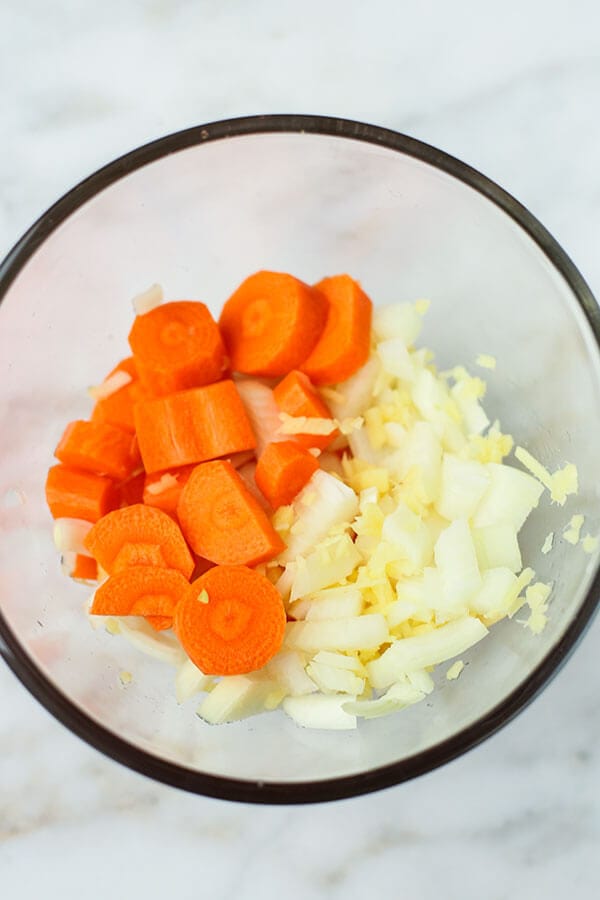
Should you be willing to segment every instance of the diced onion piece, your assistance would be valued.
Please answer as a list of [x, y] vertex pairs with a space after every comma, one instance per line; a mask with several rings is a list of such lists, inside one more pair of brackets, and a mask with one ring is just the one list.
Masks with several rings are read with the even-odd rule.
[[146, 654], [176, 667], [180, 667], [187, 658], [179, 643], [174, 635], [169, 635], [164, 632], [157, 633], [142, 617], [120, 617], [118, 621], [119, 625], [119, 632], [128, 642], [139, 650]]
[[382, 538], [393, 546], [401, 559], [407, 560], [415, 570], [419, 570], [430, 563], [432, 557], [433, 545], [430, 532], [426, 524], [404, 504], [400, 502], [394, 512], [385, 518], [382, 530]]
[[112, 395], [132, 381], [131, 375], [127, 372], [122, 370], [118, 370], [104, 380], [101, 384], [88, 389], [88, 394], [93, 400], [98, 401]]
[[265, 704], [274, 690], [274, 684], [270, 681], [258, 679], [252, 676], [237, 675], [224, 677], [205, 698], [197, 710], [197, 715], [210, 724], [220, 724], [239, 720], [259, 713], [265, 710]]
[[460, 675], [464, 668], [464, 664], [462, 660], [457, 660], [450, 666], [446, 673], [446, 680], [456, 680]]
[[375, 448], [370, 439], [368, 429], [364, 427], [355, 431], [348, 435], [348, 441], [353, 457], [375, 466], [382, 464], [386, 458], [386, 451], [379, 448]]
[[465, 519], [457, 519], [441, 533], [434, 549], [434, 558], [440, 575], [444, 601], [447, 606], [458, 609], [465, 606], [482, 584], [474, 544], [468, 524]]
[[493, 568], [505, 567], [516, 573], [522, 570], [522, 562], [516, 529], [510, 524], [501, 523], [480, 528], [473, 528], [472, 533], [480, 571]]
[[64, 517], [65, 518], [57, 518], [54, 523], [53, 534], [53, 538], [55, 546], [61, 553], [68, 552], [87, 556], [91, 556], [89, 550], [85, 547], [84, 540], [88, 533], [92, 527], [92, 523], [84, 520]]
[[287, 547], [278, 558], [284, 563], [304, 554], [322, 541], [333, 527], [342, 523], [351, 521], [358, 511], [358, 497], [353, 490], [331, 474], [318, 470], [295, 499], [293, 504], [295, 521], [287, 540]]
[[554, 532], [550, 531], [546, 536], [543, 544], [541, 550], [542, 554], [547, 555], [551, 550], [553, 546], [554, 538]]
[[385, 614], [389, 628], [392, 629], [412, 618], [417, 612], [419, 608], [418, 604], [413, 601], [407, 600], [397, 600], [385, 609]]
[[445, 414], [450, 398], [447, 386], [441, 379], [435, 377], [429, 369], [422, 368], [415, 376], [412, 388], [412, 396], [413, 402], [424, 419], [429, 422], [435, 422], [439, 420], [440, 416]]
[[314, 552], [303, 558], [298, 558], [294, 580], [292, 585], [290, 598], [292, 602], [299, 598], [340, 582], [350, 575], [361, 561], [361, 556], [348, 534], [342, 534], [333, 540], [319, 546]]
[[412, 670], [425, 668], [436, 665], [463, 653], [487, 635], [488, 630], [479, 619], [469, 616], [441, 626], [428, 633], [395, 641], [379, 658], [367, 663], [367, 669], [369, 680], [374, 688], [385, 688], [398, 680], [403, 674]]
[[489, 426], [490, 421], [479, 401], [473, 388], [474, 379], [467, 378], [456, 383], [451, 390], [451, 395], [457, 406], [462, 416], [465, 429], [468, 435], [479, 435]]
[[441, 480], [440, 491], [435, 504], [437, 510], [440, 515], [449, 520], [461, 518], [470, 518], [490, 483], [490, 475], [485, 465], [475, 461], [461, 459], [453, 455], [446, 453], [443, 457], [441, 467]]
[[412, 346], [418, 337], [422, 326], [422, 319], [414, 304], [406, 303], [396, 303], [379, 306], [375, 306], [373, 312], [373, 331], [380, 340], [401, 339], [407, 347]]
[[164, 298], [163, 290], [160, 284], [155, 283], [146, 290], [136, 295], [132, 301], [134, 311], [136, 315], [143, 315], [149, 312], [161, 304]]
[[306, 672], [304, 658], [299, 652], [292, 650], [282, 650], [267, 664], [266, 671], [269, 677], [283, 689], [288, 696], [301, 696], [315, 692], [317, 688]]
[[177, 702], [180, 704], [194, 695], [207, 690], [212, 686], [214, 679], [210, 676], [205, 676], [190, 659], [186, 659], [178, 669], [175, 676], [175, 689]]
[[581, 530], [584, 523], [584, 516], [580, 514], [576, 514], [572, 516], [568, 526], [563, 531], [563, 537], [570, 544], [575, 545], [579, 542]]
[[582, 547], [585, 553], [592, 555], [598, 547], [599, 540], [597, 536], [593, 536], [589, 533], [584, 536], [582, 543]]
[[423, 700], [426, 695], [407, 682], [401, 681], [394, 684], [378, 699], [370, 700], [357, 700], [345, 702], [344, 711], [366, 719], [381, 717], [407, 707]]
[[300, 697], [287, 697], [283, 702], [283, 710], [297, 725], [307, 728], [337, 730], [348, 730], [357, 728], [356, 716], [350, 714], [345, 711], [344, 706], [349, 700], [345, 695], [336, 695], [313, 694]]
[[476, 528], [503, 523], [512, 525], [518, 532], [533, 509], [537, 506], [544, 487], [532, 476], [513, 467], [504, 464], [488, 463], [487, 467], [490, 477], [490, 485], [477, 507], [473, 517], [473, 523]]
[[169, 473], [164, 473], [158, 480], [147, 485], [145, 489], [150, 495], [158, 495], [178, 485], [177, 477]]
[[398, 452], [398, 461], [397, 466], [399, 478], [405, 479], [411, 469], [415, 469], [419, 472], [424, 490], [429, 500], [432, 501], [438, 496], [440, 483], [442, 451], [439, 439], [432, 426], [426, 422], [418, 422], [410, 429], [402, 446]]
[[487, 569], [483, 572], [481, 587], [469, 602], [469, 610], [474, 614], [483, 616], [491, 622], [497, 621], [508, 614], [513, 598], [514, 588], [517, 582], [517, 578], [510, 568], [501, 567]]
[[364, 668], [359, 660], [353, 656], [348, 656], [342, 653], [327, 651], [319, 651], [310, 662], [314, 662], [336, 668], [360, 674], [364, 672]]
[[280, 412], [279, 415], [280, 420], [279, 433], [283, 435], [294, 435], [298, 434], [313, 435], [330, 435], [335, 429], [335, 423], [332, 419], [328, 418], [309, 417], [301, 416], [294, 417], [284, 412]]
[[338, 419], [355, 417], [361, 415], [366, 408], [371, 404], [375, 384], [381, 370], [381, 364], [375, 356], [371, 356], [364, 365], [347, 380], [337, 385], [337, 389], [343, 397], [342, 402], [330, 397], [328, 401], [328, 405], [334, 417]]
[[365, 680], [352, 672], [312, 660], [306, 668], [307, 674], [324, 693], [342, 693], [354, 696], [360, 695], [364, 692]]
[[301, 602], [306, 604], [304, 617], [307, 621], [314, 622], [359, 616], [362, 611], [363, 602], [360, 588], [353, 585], [347, 585], [320, 591]]
[[435, 686], [432, 678], [428, 671], [424, 669], [416, 669], [407, 672], [405, 676], [406, 680], [415, 688], [424, 694], [427, 695], [433, 692]]
[[323, 621], [291, 622], [287, 624], [285, 642], [287, 646], [309, 652], [320, 650], [355, 650], [374, 649], [389, 640], [389, 633], [385, 617], [380, 614], [367, 614], [359, 616]]
[[398, 378], [404, 381], [413, 381], [415, 372], [412, 361], [409, 353], [404, 342], [401, 338], [394, 338], [380, 342], [377, 346], [377, 353], [381, 361], [383, 369], [385, 372]]

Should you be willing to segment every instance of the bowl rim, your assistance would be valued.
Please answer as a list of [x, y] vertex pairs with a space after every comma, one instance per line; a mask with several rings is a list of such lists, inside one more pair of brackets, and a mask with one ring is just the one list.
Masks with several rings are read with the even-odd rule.
[[[479, 719], [448, 738], [405, 759], [361, 773], [315, 781], [283, 782], [232, 778], [205, 774], [137, 748], [87, 715], [45, 676], [25, 651], [0, 610], [0, 653], [9, 667], [28, 690], [55, 718], [86, 742], [121, 764], [160, 782], [201, 795], [235, 801], [268, 804], [302, 804], [343, 799], [390, 787], [435, 769], [465, 753], [499, 730], [525, 708], [557, 673], [592, 620], [600, 598], [600, 565], [578, 612], [558, 642], [515, 690]], [[600, 310], [587, 283], [564, 250], [528, 209], [486, 176], [456, 158], [417, 139], [386, 128], [337, 117], [291, 114], [275, 114], [231, 118], [188, 128], [151, 141], [115, 159], [73, 187], [35, 221], [0, 263], [0, 304], [10, 286], [34, 253], [61, 223], [95, 195], [132, 172], [171, 153], [218, 140], [267, 133], [308, 133], [366, 142], [416, 158], [452, 176], [479, 192], [516, 222], [525, 231], [567, 283], [581, 307], [600, 350]]]

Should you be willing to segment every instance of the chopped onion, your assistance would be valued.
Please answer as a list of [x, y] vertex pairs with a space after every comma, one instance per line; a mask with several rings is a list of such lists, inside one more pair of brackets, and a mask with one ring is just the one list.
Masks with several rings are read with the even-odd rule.
[[279, 411], [274, 399], [273, 390], [258, 380], [245, 378], [236, 381], [236, 388], [242, 400], [256, 439], [256, 451], [257, 457], [261, 455], [268, 443], [283, 441], [289, 439], [280, 432], [281, 421], [279, 415]]
[[331, 397], [328, 401], [328, 406], [336, 419], [351, 418], [361, 415], [372, 401], [374, 388], [381, 369], [380, 361], [372, 355], [367, 362], [353, 375], [345, 381], [337, 385], [337, 390], [343, 397], [343, 401], [338, 401]]
[[319, 544], [334, 526], [351, 521], [358, 511], [358, 497], [352, 489], [331, 474], [318, 470], [295, 499], [293, 505], [295, 517], [295, 522], [287, 539], [287, 547], [278, 559], [284, 563], [304, 554]]
[[285, 642], [290, 647], [310, 652], [326, 649], [331, 650], [352, 650], [375, 649], [390, 639], [386, 619], [380, 614], [365, 614], [360, 616], [343, 618], [327, 621], [315, 621], [291, 622], [287, 624]]
[[274, 682], [283, 688], [289, 696], [301, 696], [315, 692], [318, 688], [305, 671], [305, 661], [302, 655], [296, 651], [283, 649], [267, 664], [266, 671], [268, 675]]
[[88, 389], [88, 394], [93, 400], [98, 401], [112, 395], [124, 387], [132, 381], [132, 377], [129, 373], [122, 370], [118, 370], [104, 380], [101, 384]]
[[127, 617], [127, 621], [122, 617], [118, 619], [119, 625], [119, 634], [139, 650], [148, 655], [177, 667], [181, 666], [187, 658], [179, 643], [174, 635], [168, 635], [164, 632], [158, 633], [142, 618], [134, 617]]
[[210, 724], [220, 724], [239, 720], [259, 713], [265, 710], [265, 705], [273, 692], [275, 687], [272, 682], [249, 675], [225, 676], [206, 697], [198, 708], [197, 715]]
[[490, 475], [485, 466], [475, 461], [461, 459], [446, 452], [442, 458], [440, 491], [435, 504], [438, 513], [446, 519], [451, 520], [471, 517], [490, 483]]
[[537, 506], [544, 487], [532, 476], [505, 464], [488, 463], [487, 467], [490, 477], [490, 484], [477, 507], [473, 517], [473, 524], [477, 527], [500, 524], [511, 524], [518, 533], [531, 511]]
[[291, 589], [291, 601], [341, 582], [352, 573], [361, 560], [361, 556], [350, 537], [346, 533], [336, 537], [329, 542], [320, 544], [315, 551], [306, 557], [299, 557], [297, 561], [296, 570]]
[[413, 381], [415, 373], [414, 367], [409, 353], [404, 342], [401, 338], [394, 338], [380, 342], [377, 346], [377, 353], [381, 361], [383, 369], [385, 372], [398, 378], [404, 381]]
[[350, 584], [316, 592], [312, 595], [292, 605], [290, 609], [295, 618], [304, 619], [311, 622], [326, 621], [334, 619], [359, 616], [362, 611], [363, 603], [361, 591], [357, 586]]
[[482, 585], [469, 602], [469, 609], [474, 614], [483, 616], [491, 622], [497, 621], [508, 614], [513, 598], [514, 588], [517, 582], [517, 577], [510, 568], [505, 567], [489, 568], [482, 575]]
[[147, 313], [161, 304], [164, 298], [162, 286], [155, 283], [143, 292], [135, 296], [132, 301], [135, 314], [139, 316]]
[[175, 689], [177, 702], [180, 704], [192, 696], [207, 690], [214, 684], [214, 677], [204, 675], [190, 659], [186, 659], [178, 668], [175, 677]]
[[342, 693], [356, 696], [363, 693], [365, 685], [364, 679], [352, 672], [320, 662], [313, 660], [306, 668], [307, 674], [323, 693]]
[[516, 573], [522, 570], [522, 562], [516, 529], [510, 524], [498, 524], [479, 528], [473, 528], [472, 533], [480, 571], [498, 567], [505, 567]]
[[401, 559], [407, 560], [415, 571], [421, 570], [425, 566], [429, 564], [432, 558], [433, 544], [430, 531], [425, 523], [403, 503], [399, 503], [395, 511], [385, 518], [382, 530], [382, 539], [392, 545]]
[[342, 730], [355, 729], [357, 724], [355, 716], [345, 711], [345, 704], [349, 701], [345, 695], [334, 695], [314, 694], [300, 697], [287, 697], [283, 702], [283, 708], [287, 715], [295, 722], [302, 727], [319, 729]]
[[393, 684], [379, 699], [369, 700], [358, 700], [350, 701], [344, 704], [344, 710], [349, 713], [367, 719], [380, 717], [407, 707], [423, 700], [427, 696], [406, 681], [400, 681]]
[[407, 347], [412, 346], [418, 337], [422, 326], [422, 319], [414, 304], [406, 303], [397, 303], [374, 307], [373, 313], [373, 331], [380, 340], [401, 339]]
[[449, 607], [458, 609], [465, 606], [482, 584], [473, 539], [467, 522], [463, 519], [457, 519], [441, 533], [434, 549], [435, 562], [440, 575], [444, 602]]
[[56, 547], [61, 553], [70, 552], [87, 556], [92, 556], [84, 543], [85, 538], [92, 527], [92, 523], [80, 519], [66, 518], [57, 518], [54, 523], [53, 536], [54, 543]]
[[581, 530], [584, 523], [584, 516], [580, 514], [576, 514], [572, 516], [568, 526], [563, 531], [563, 537], [570, 544], [575, 545], [579, 542]]

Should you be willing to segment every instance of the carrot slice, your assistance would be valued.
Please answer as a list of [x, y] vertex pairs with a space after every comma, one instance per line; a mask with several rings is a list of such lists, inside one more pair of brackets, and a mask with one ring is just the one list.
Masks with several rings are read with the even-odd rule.
[[269, 444], [259, 459], [256, 467], [255, 476], [256, 483], [273, 508], [289, 504], [310, 479], [319, 466], [317, 459], [307, 450], [300, 446], [297, 442], [287, 441]]
[[73, 564], [70, 573], [70, 577], [76, 580], [90, 582], [96, 581], [98, 578], [97, 562], [92, 558], [81, 554], [75, 554]]
[[372, 303], [368, 296], [363, 292], [359, 284], [347, 275], [343, 274], [323, 279], [314, 287], [326, 297], [328, 308], [326, 325], [316, 345], [301, 367], [315, 385], [332, 384], [346, 380], [367, 361], [370, 350]]
[[96, 590], [90, 611], [93, 615], [104, 615], [125, 616], [129, 615], [160, 616], [172, 616], [177, 605], [184, 596], [190, 585], [179, 570], [144, 566], [133, 566], [111, 576]]
[[120, 506], [129, 506], [143, 501], [143, 496], [145, 477], [145, 473], [143, 470], [117, 486], [120, 496]]
[[59, 464], [51, 467], [48, 472], [45, 488], [47, 503], [53, 518], [74, 518], [94, 522], [118, 505], [119, 497], [113, 481], [105, 476], [98, 475]]
[[145, 618], [148, 623], [153, 628], [157, 631], [167, 630], [171, 628], [173, 624], [173, 616], [146, 616]]
[[176, 516], [179, 497], [195, 465], [189, 465], [167, 472], [145, 475], [143, 495], [143, 502], [147, 505], [160, 509], [172, 516]]
[[141, 467], [141, 458], [135, 436], [116, 427], [102, 422], [90, 422], [78, 420], [68, 425], [55, 451], [55, 456], [64, 464], [102, 475], [106, 475], [117, 480], [124, 480], [133, 475], [135, 471]]
[[104, 570], [111, 575], [119, 553], [126, 544], [157, 545], [160, 549], [167, 567], [181, 571], [188, 579], [194, 569], [194, 562], [179, 528], [172, 518], [160, 510], [137, 504], [108, 513], [97, 522], [87, 534], [84, 544]]
[[150, 474], [159, 471], [212, 459], [255, 447], [255, 439], [241, 399], [232, 380], [226, 380], [214, 384], [139, 403], [135, 409], [136, 428], [145, 469]]
[[246, 279], [226, 302], [219, 320], [221, 330], [234, 370], [245, 373], [272, 376], [282, 375], [301, 364], [311, 353], [325, 325], [326, 317], [326, 302], [322, 294], [289, 274], [261, 271]]
[[166, 561], [159, 544], [133, 542], [126, 542], [118, 552], [112, 564], [112, 572], [116, 573], [128, 567], [140, 565], [169, 568]]
[[201, 464], [195, 468], [181, 494], [177, 512], [182, 531], [193, 550], [199, 555], [218, 564], [239, 565], [253, 565], [272, 558], [282, 551], [284, 544], [257, 500], [252, 495], [239, 475], [227, 461], [215, 461]]
[[130, 382], [107, 396], [97, 401], [94, 407], [91, 418], [92, 422], [103, 422], [120, 428], [131, 433], [135, 431], [133, 412], [134, 404], [140, 400], [145, 394], [138, 380], [137, 371], [133, 357], [129, 357], [121, 361], [109, 374], [105, 380], [110, 378], [118, 372], [126, 372], [131, 378]]
[[[314, 388], [306, 375], [298, 370], [293, 370], [274, 389], [273, 393], [275, 401], [279, 410], [293, 417], [302, 417], [326, 419], [332, 419], [330, 410]], [[292, 437], [306, 448], [313, 448], [324, 449], [331, 444], [338, 434], [334, 426], [329, 434], [296, 434]]]
[[129, 340], [141, 382], [153, 395], [160, 396], [214, 382], [221, 378], [226, 367], [225, 352], [220, 332], [207, 307], [202, 303], [194, 301], [175, 301], [158, 306], [149, 312], [136, 318], [129, 335]]
[[215, 566], [189, 586], [184, 597], [177, 606], [174, 624], [177, 635], [188, 656], [203, 673], [222, 676], [248, 673], [261, 668], [277, 653], [282, 644], [285, 632], [286, 616], [282, 599], [275, 587], [261, 574], [243, 566]]

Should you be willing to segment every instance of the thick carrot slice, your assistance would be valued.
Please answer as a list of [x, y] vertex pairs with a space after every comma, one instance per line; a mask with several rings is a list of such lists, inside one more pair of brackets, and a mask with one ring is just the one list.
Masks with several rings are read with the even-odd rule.
[[132, 433], [135, 431], [133, 412], [134, 404], [144, 397], [146, 393], [138, 382], [137, 371], [133, 357], [129, 357], [121, 361], [107, 376], [107, 380], [118, 372], [125, 372], [131, 377], [130, 382], [107, 396], [97, 401], [94, 407], [91, 418], [93, 422], [102, 422], [110, 424]]
[[129, 615], [160, 616], [172, 616], [177, 605], [184, 596], [190, 585], [179, 570], [144, 566], [133, 566], [111, 576], [96, 590], [90, 611], [93, 615], [104, 615], [125, 616]]
[[260, 669], [278, 652], [283, 641], [286, 621], [285, 609], [280, 595], [273, 585], [261, 574], [243, 566], [215, 566], [189, 586], [183, 599], [177, 606], [174, 624], [177, 635], [188, 656], [203, 673], [222, 676], [248, 673]]
[[59, 464], [51, 467], [48, 472], [45, 489], [47, 503], [53, 518], [74, 518], [94, 522], [119, 505], [119, 496], [113, 481], [107, 477], [83, 471]]
[[311, 353], [325, 325], [326, 317], [326, 302], [322, 294], [289, 274], [261, 271], [246, 279], [225, 303], [219, 322], [233, 369], [244, 373], [271, 376], [282, 375], [301, 364]]
[[143, 501], [146, 505], [161, 509], [172, 516], [176, 516], [179, 497], [195, 465], [189, 465], [178, 469], [174, 469], [169, 472], [157, 473], [150, 475], [145, 475], [145, 479], [143, 495]]
[[136, 428], [144, 466], [148, 474], [216, 458], [255, 447], [255, 439], [242, 402], [232, 380], [226, 380], [214, 384], [139, 403], [135, 409]]
[[180, 530], [172, 518], [162, 511], [140, 504], [136, 504], [109, 513], [97, 522], [88, 533], [84, 544], [104, 570], [111, 575], [119, 553], [126, 544], [158, 545], [167, 567], [181, 571], [188, 579], [194, 569], [194, 562]]
[[156, 631], [160, 631], [172, 628], [173, 622], [173, 616], [145, 616], [146, 620]]
[[143, 501], [143, 496], [145, 477], [145, 473], [143, 470], [117, 486], [120, 496], [120, 506], [129, 506]]
[[55, 451], [55, 456], [64, 464], [102, 475], [106, 475], [117, 480], [124, 480], [132, 476], [141, 466], [141, 458], [135, 436], [116, 427], [102, 422], [90, 422], [78, 420], [68, 425]]
[[146, 314], [136, 317], [129, 335], [129, 341], [134, 357], [140, 381], [153, 395], [160, 396], [214, 382], [221, 378], [226, 367], [225, 351], [219, 329], [206, 306], [202, 303], [194, 301], [175, 301], [158, 306]]
[[256, 467], [255, 476], [256, 484], [273, 508], [289, 504], [310, 479], [319, 466], [317, 459], [307, 450], [300, 446], [297, 442], [287, 441], [269, 444], [259, 459]]
[[[279, 410], [293, 417], [302, 417], [326, 419], [332, 419], [330, 410], [314, 388], [309, 379], [304, 373], [294, 370], [287, 375], [274, 389], [273, 393], [275, 401]], [[324, 449], [331, 444], [339, 432], [333, 427], [329, 434], [296, 434], [292, 436], [305, 448], [313, 448]]]
[[306, 373], [314, 384], [320, 385], [332, 384], [346, 380], [367, 361], [370, 350], [372, 303], [368, 296], [363, 292], [359, 284], [347, 275], [343, 274], [323, 279], [314, 287], [325, 296], [328, 306], [326, 325], [316, 345], [310, 355], [301, 366], [302, 371]]
[[218, 564], [239, 565], [253, 565], [273, 558], [282, 551], [284, 544], [257, 500], [253, 497], [236, 470], [227, 461], [215, 461], [201, 464], [195, 468], [181, 494], [177, 512], [182, 531], [193, 550], [199, 555]]
[[98, 577], [97, 563], [93, 558], [80, 554], [75, 554], [73, 564], [69, 576], [76, 580], [91, 582], [96, 581]]
[[137, 543], [126, 542], [118, 552], [112, 564], [112, 572], [116, 573], [126, 568], [133, 566], [140, 565], [169, 568], [166, 562], [160, 544], [143, 543], [135, 542]]

